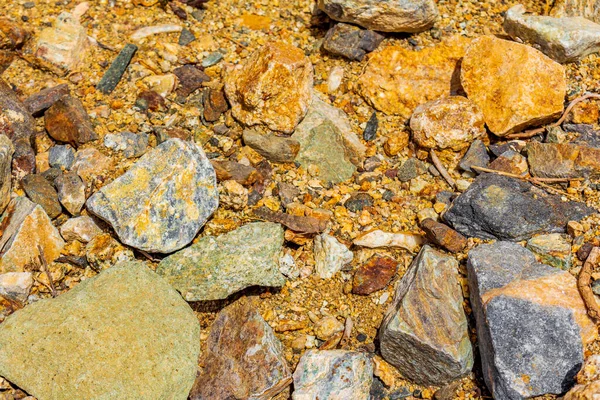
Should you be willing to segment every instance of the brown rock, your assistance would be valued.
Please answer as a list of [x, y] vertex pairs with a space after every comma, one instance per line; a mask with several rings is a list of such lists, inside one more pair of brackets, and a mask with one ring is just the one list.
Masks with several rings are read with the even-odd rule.
[[75, 172], [71, 171], [56, 178], [55, 183], [58, 193], [58, 198], [60, 202], [67, 210], [72, 215], [78, 215], [82, 208], [86, 200], [85, 189], [85, 185], [81, 178]]
[[441, 98], [421, 105], [416, 108], [410, 120], [410, 126], [413, 133], [413, 139], [422, 147], [440, 149], [450, 149], [457, 151], [467, 147], [470, 143], [485, 133], [483, 114], [475, 104], [463, 96], [450, 96]]
[[385, 288], [393, 278], [396, 272], [398, 264], [393, 258], [389, 257], [376, 255], [370, 259], [367, 263], [359, 267], [354, 275], [352, 293], [362, 295], [368, 295], [374, 292]]
[[29, 198], [34, 202], [42, 206], [50, 218], [54, 218], [61, 214], [62, 210], [56, 190], [42, 175], [36, 174], [30, 174], [23, 178], [21, 182], [24, 190]]
[[147, 90], [140, 92], [136, 100], [136, 106], [144, 110], [157, 111], [166, 109], [166, 103], [164, 97], [163, 97], [155, 91], [151, 90]]
[[534, 176], [548, 178], [565, 178], [596, 177], [600, 175], [600, 148], [587, 147], [574, 144], [569, 144], [547, 143], [531, 142], [527, 144], [527, 150], [528, 160], [531, 172]]
[[495, 135], [502, 136], [520, 131], [525, 128], [550, 122], [562, 114], [566, 89], [565, 68], [529, 46], [488, 36], [483, 36], [473, 41], [467, 50], [461, 65], [461, 81], [469, 99], [478, 105], [483, 112], [487, 126]]
[[459, 77], [457, 71], [458, 62], [463, 56], [469, 40], [461, 37], [455, 37], [447, 41], [432, 47], [416, 52], [397, 46], [388, 46], [378, 52], [370, 54], [367, 67], [358, 82], [359, 91], [369, 104], [375, 108], [387, 114], [397, 114], [408, 118], [417, 106], [426, 102], [457, 93], [460, 87]]
[[310, 216], [299, 216], [273, 211], [265, 207], [262, 207], [254, 211], [256, 216], [267, 221], [280, 223], [293, 231], [303, 233], [319, 233], [325, 231], [328, 222], [322, 219]]
[[18, 25], [6, 18], [0, 18], [0, 49], [6, 49], [13, 50], [18, 48], [22, 46], [27, 39], [29, 35], [27, 31]]
[[519, 153], [513, 150], [507, 150], [489, 164], [488, 168], [517, 175], [524, 176], [528, 174], [528, 168], [527, 159]]
[[438, 222], [430, 218], [426, 218], [421, 224], [421, 228], [424, 230], [429, 241], [453, 253], [461, 252], [467, 245], [467, 241], [466, 237], [444, 224]]
[[218, 120], [222, 113], [228, 110], [228, 106], [223, 90], [217, 89], [207, 88], [204, 92], [203, 96], [204, 110], [204, 117], [206, 121], [212, 122]]
[[279, 137], [272, 135], [264, 135], [252, 129], [246, 129], [243, 133], [243, 139], [245, 144], [270, 161], [277, 162], [293, 162], [295, 159], [300, 149], [300, 143], [295, 139], [283, 137]]
[[313, 67], [310, 61], [301, 50], [291, 45], [281, 42], [274, 42], [267, 44], [248, 58], [241, 67], [230, 72], [225, 81], [225, 91], [232, 108], [233, 116], [241, 122], [247, 125], [263, 124], [276, 131], [291, 133], [307, 112], [312, 98], [313, 72]]
[[59, 85], [47, 88], [31, 95], [24, 101], [24, 105], [32, 115], [36, 115], [50, 107], [60, 99], [65, 96], [69, 95], [69, 89], [67, 84], [59, 84]]
[[79, 99], [69, 96], [65, 96], [54, 103], [45, 113], [45, 127], [51, 137], [58, 141], [69, 143], [76, 148], [80, 145], [97, 139], [98, 137], [94, 130], [88, 115]]
[[0, 74], [2, 74], [11, 64], [15, 57], [15, 52], [10, 51], [6, 50], [0, 50]]
[[214, 169], [219, 182], [230, 180], [233, 180], [245, 186], [251, 185], [259, 179], [260, 175], [254, 167], [245, 165], [234, 161], [229, 161], [211, 160], [211, 163]]
[[83, 181], [89, 184], [97, 177], [106, 177], [113, 164], [113, 160], [103, 154], [95, 148], [92, 147], [77, 151], [71, 170], [76, 172], [81, 177]]
[[270, 327], [256, 310], [244, 301], [239, 301], [221, 310], [211, 328], [207, 343], [207, 352], [203, 363], [205, 367], [196, 380], [190, 394], [190, 400], [218, 399], [270, 399], [279, 393], [292, 382], [291, 371], [287, 363], [281, 344]]
[[41, 247], [45, 259], [49, 263], [57, 258], [65, 244], [58, 231], [52, 224], [50, 219], [41, 206], [37, 205], [24, 197], [18, 197], [11, 200], [0, 221], [0, 230], [2, 234], [0, 241], [0, 249], [2, 253], [0, 260], [0, 273], [30, 271], [39, 269], [38, 257], [40, 253], [37, 246]]
[[177, 77], [179, 81], [179, 86], [176, 90], [177, 95], [181, 96], [186, 97], [202, 86], [203, 83], [210, 81], [210, 77], [203, 71], [199, 69], [192, 65], [184, 65], [173, 70], [173, 72]]

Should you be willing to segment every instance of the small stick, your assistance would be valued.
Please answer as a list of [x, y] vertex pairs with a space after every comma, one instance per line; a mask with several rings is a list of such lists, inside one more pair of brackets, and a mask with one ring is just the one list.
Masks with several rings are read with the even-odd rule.
[[554, 178], [532, 177], [525, 177], [518, 175], [514, 174], [482, 167], [476, 166], [471, 166], [472, 169], [479, 171], [491, 173], [495, 173], [500, 175], [531, 181], [541, 182], [556, 183], [561, 183], [573, 181], [583, 181], [585, 178]]
[[57, 292], [55, 288], [54, 283], [50, 274], [46, 260], [43, 254], [43, 248], [38, 244], [37, 246], [39, 254], [39, 258], [42, 269], [45, 273], [48, 279], [52, 296], [53, 298], [57, 296]]
[[515, 134], [507, 135], [506, 138], [511, 139], [521, 139], [530, 138], [536, 135], [545, 131], [547, 127], [556, 127], [561, 125], [566, 119], [568, 115], [572, 110], [575, 105], [585, 100], [592, 98], [596, 99], [600, 99], [600, 94], [588, 93], [573, 100], [569, 105], [561, 117], [558, 121], [545, 127], [535, 129]]
[[600, 320], [600, 308], [597, 303], [593, 292], [591, 288], [591, 276], [593, 267], [598, 264], [600, 257], [600, 247], [594, 247], [588, 256], [578, 276], [577, 285], [582, 298], [588, 311], [588, 315], [598, 323]]
[[438, 171], [439, 171], [442, 176], [452, 188], [453, 189], [457, 188], [456, 187], [456, 183], [450, 175], [447, 170], [443, 165], [433, 150], [430, 151], [430, 156], [434, 165]]

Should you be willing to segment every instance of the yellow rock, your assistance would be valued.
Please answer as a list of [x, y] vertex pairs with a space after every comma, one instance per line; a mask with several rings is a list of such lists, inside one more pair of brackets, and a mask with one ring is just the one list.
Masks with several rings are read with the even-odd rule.
[[267, 44], [248, 58], [239, 68], [230, 72], [225, 80], [225, 91], [232, 108], [232, 112], [235, 118], [246, 125], [252, 125], [263, 124], [272, 130], [291, 133], [306, 113], [310, 104], [312, 96], [313, 74], [313, 67], [310, 61], [301, 50], [291, 45], [281, 42], [272, 42]]
[[456, 93], [460, 85], [456, 71], [458, 62], [463, 56], [469, 41], [462, 37], [454, 37], [436, 46], [416, 52], [395, 46], [387, 47], [369, 57], [368, 65], [358, 81], [359, 91], [369, 104], [375, 108], [387, 114], [397, 114], [408, 118], [417, 106], [423, 103]]
[[565, 95], [567, 86], [564, 67], [554, 61], [532, 47], [496, 38], [492, 36], [483, 36], [473, 41], [467, 50], [461, 65], [461, 81], [468, 98], [478, 105], [483, 112], [486, 124], [491, 131], [500, 137], [520, 131], [530, 126], [540, 125], [554, 120], [563, 112]]

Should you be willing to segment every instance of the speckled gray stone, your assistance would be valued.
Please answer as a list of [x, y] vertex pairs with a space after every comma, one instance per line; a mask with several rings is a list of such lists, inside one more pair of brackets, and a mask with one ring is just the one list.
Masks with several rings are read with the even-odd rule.
[[171, 253], [189, 244], [218, 206], [218, 193], [214, 169], [201, 148], [192, 142], [185, 142], [179, 139], [171, 139], [164, 142], [143, 156], [124, 174], [89, 198], [87, 202], [88, 209], [111, 225], [123, 243], [148, 252]]
[[584, 346], [597, 337], [597, 331], [592, 321], [587, 316], [585, 307], [576, 287], [576, 279], [569, 273], [537, 262], [533, 253], [517, 244], [509, 242], [498, 242], [478, 246], [469, 252], [467, 265], [470, 297], [477, 325], [478, 340], [482, 361], [484, 379], [494, 398], [499, 400], [520, 399], [551, 393], [560, 395], [570, 388], [583, 362]]
[[191, 246], [162, 260], [157, 268], [157, 273], [161, 275], [189, 301], [214, 300], [223, 299], [240, 290], [253, 285], [280, 287], [285, 283], [285, 278], [279, 271], [278, 263], [284, 239], [282, 226], [276, 223], [258, 222], [245, 225], [231, 232], [217, 237], [211, 236], [204, 236]]
[[194, 312], [168, 284], [141, 262], [129, 262], [116, 265], [82, 282], [74, 288], [54, 299], [44, 299], [29, 305], [8, 317], [0, 326], [0, 375], [38, 399], [160, 399], [186, 400], [195, 378], [200, 347], [200, 327]]
[[66, 170], [70, 169], [75, 159], [75, 150], [69, 145], [56, 145], [51, 147], [49, 151], [48, 160], [50, 167], [57, 168], [62, 168]]
[[394, 302], [384, 318], [379, 333], [381, 353], [385, 360], [397, 367], [403, 376], [417, 383], [427, 385], [442, 385], [467, 374], [473, 366], [473, 353], [468, 331], [468, 325], [463, 306], [463, 295], [458, 279], [458, 262], [452, 257], [435, 250], [428, 246], [424, 246], [402, 279], [396, 291]]
[[122, 152], [125, 157], [128, 158], [140, 157], [146, 152], [148, 145], [148, 135], [143, 133], [137, 134], [130, 132], [123, 132], [116, 134], [107, 134], [104, 138], [104, 144], [106, 147], [116, 151]]

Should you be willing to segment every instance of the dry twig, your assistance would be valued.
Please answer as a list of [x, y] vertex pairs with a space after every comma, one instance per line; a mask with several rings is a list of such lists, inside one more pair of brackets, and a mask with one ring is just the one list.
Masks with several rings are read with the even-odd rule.
[[57, 293], [53, 280], [49, 271], [48, 265], [43, 253], [43, 249], [38, 243], [37, 248], [39, 253], [38, 257], [39, 257], [40, 264], [48, 279], [51, 292], [51, 294], [53, 298], [57, 296]]
[[577, 286], [588, 311], [588, 315], [598, 323], [600, 320], [600, 308], [597, 303], [591, 287], [591, 276], [593, 267], [599, 264], [600, 258], [600, 247], [594, 247], [588, 256], [578, 276]]
[[536, 135], [545, 131], [549, 127], [556, 127], [561, 125], [566, 119], [568, 115], [572, 110], [575, 105], [583, 101], [591, 98], [596, 99], [600, 99], [600, 94], [589, 93], [575, 99], [570, 103], [565, 111], [561, 117], [558, 121], [545, 127], [535, 129], [519, 133], [507, 135], [506, 138], [511, 139], [521, 139], [530, 138]]
[[457, 188], [456, 187], [456, 183], [450, 175], [446, 168], [443, 165], [433, 150], [430, 151], [430, 156], [434, 165], [438, 171], [439, 171], [442, 176], [452, 188], [453, 189]]

